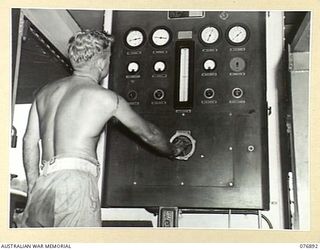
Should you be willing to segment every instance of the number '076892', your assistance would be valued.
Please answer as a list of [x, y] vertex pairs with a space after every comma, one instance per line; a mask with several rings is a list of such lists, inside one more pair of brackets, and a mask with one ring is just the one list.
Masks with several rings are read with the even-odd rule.
[[317, 249], [318, 248], [318, 244], [310, 243], [309, 244], [303, 243], [305, 244], [300, 244], [300, 248], [305, 249]]

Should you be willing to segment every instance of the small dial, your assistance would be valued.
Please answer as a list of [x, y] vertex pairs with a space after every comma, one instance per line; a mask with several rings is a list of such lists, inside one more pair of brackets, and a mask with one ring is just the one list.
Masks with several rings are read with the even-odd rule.
[[206, 44], [212, 44], [216, 42], [219, 38], [220, 34], [218, 29], [212, 26], [207, 26], [201, 31], [201, 35], [200, 37], [202, 42], [204, 42]]
[[155, 61], [154, 67], [154, 71], [157, 72], [163, 72], [166, 68], [166, 66], [164, 62], [162, 61], [157, 61], [156, 63]]
[[228, 32], [227, 35], [228, 41], [235, 45], [239, 45], [244, 43], [247, 41], [248, 37], [248, 31], [244, 26], [238, 25], [234, 25], [236, 26], [231, 27]]
[[203, 64], [203, 68], [207, 71], [210, 71], [215, 69], [216, 67], [216, 62], [212, 59], [209, 59], [205, 60]]
[[136, 62], [130, 62], [127, 67], [128, 72], [130, 73], [134, 73], [138, 72], [139, 68], [139, 64]]
[[170, 34], [168, 30], [164, 28], [157, 28], [152, 34], [151, 40], [152, 40], [153, 45], [157, 46], [158, 47], [164, 46], [169, 43], [169, 42], [171, 38]]
[[145, 42], [145, 37], [142, 31], [137, 29], [133, 29], [129, 31], [128, 31], [126, 36], [125, 39], [127, 45], [131, 48], [136, 48], [143, 44], [144, 40]]

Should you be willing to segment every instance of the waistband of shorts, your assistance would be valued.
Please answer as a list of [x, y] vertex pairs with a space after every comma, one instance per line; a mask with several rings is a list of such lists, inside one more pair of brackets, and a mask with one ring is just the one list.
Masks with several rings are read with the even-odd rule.
[[97, 159], [94, 158], [87, 155], [81, 154], [76, 153], [78, 154], [60, 154], [53, 157], [48, 161], [44, 160], [41, 165], [41, 171], [42, 169], [41, 175], [45, 175], [61, 170], [78, 170], [90, 173], [96, 177], [98, 177], [100, 173], [100, 165]]

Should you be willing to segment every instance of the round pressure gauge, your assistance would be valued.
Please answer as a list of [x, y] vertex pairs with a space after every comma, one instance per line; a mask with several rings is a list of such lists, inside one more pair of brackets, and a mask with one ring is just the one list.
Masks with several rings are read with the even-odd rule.
[[155, 61], [154, 67], [154, 71], [157, 72], [163, 72], [166, 68], [166, 66], [164, 62], [162, 61], [157, 61], [156, 63]]
[[128, 72], [131, 73], [136, 73], [139, 69], [139, 64], [136, 62], [130, 62], [127, 67]]
[[247, 28], [246, 28], [242, 25], [234, 25], [228, 30], [227, 34], [227, 38], [230, 43], [234, 45], [241, 45], [245, 43], [248, 40], [249, 36], [249, 32]]
[[157, 47], [166, 46], [164, 45], [168, 44], [171, 38], [170, 32], [165, 28], [156, 28], [152, 33], [151, 40], [153, 45]]
[[138, 29], [130, 29], [126, 34], [125, 39], [126, 45], [130, 48], [136, 48], [142, 45], [145, 40], [145, 36], [142, 30]]
[[200, 38], [203, 43], [208, 44], [214, 44], [219, 38], [220, 34], [218, 29], [212, 26], [207, 26], [201, 31], [200, 36]]
[[207, 71], [214, 70], [216, 68], [216, 64], [214, 60], [212, 59], [209, 59], [205, 60], [203, 64], [203, 68]]

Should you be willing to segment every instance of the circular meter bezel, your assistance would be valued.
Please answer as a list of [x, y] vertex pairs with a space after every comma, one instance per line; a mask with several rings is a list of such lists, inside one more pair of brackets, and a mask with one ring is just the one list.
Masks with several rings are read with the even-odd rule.
[[[199, 39], [202, 44], [207, 46], [211, 46], [218, 43], [220, 40], [222, 32], [221, 31], [219, 27], [218, 29], [218, 27], [214, 25], [209, 24], [205, 26], [204, 26], [199, 33]], [[215, 40], [212, 42], [208, 42], [204, 41], [202, 36], [204, 31], [209, 28], [213, 28], [218, 32], [218, 36], [217, 36], [216, 40]]]
[[[127, 72], [130, 74], [137, 74], [135, 73], [139, 72], [140, 68], [140, 66], [138, 62], [136, 61], [132, 61], [128, 63], [127, 66]], [[132, 72], [133, 71], [129, 71], [129, 66], [135, 64], [137, 66], [137, 70]]]
[[[240, 46], [244, 44], [248, 41], [250, 37], [250, 33], [249, 29], [245, 24], [239, 23], [235, 23], [228, 27], [228, 28], [225, 34], [226, 38], [227, 41], [232, 45], [236, 46]], [[237, 27], [240, 27], [244, 29], [246, 32], [245, 36], [243, 40], [239, 42], [235, 42], [234, 39], [233, 37], [233, 39], [229, 37], [231, 30]]]
[[[134, 28], [131, 28], [125, 33], [124, 38], [124, 42], [126, 46], [127, 47], [131, 49], [136, 49], [140, 47], [144, 44], [146, 40], [146, 36], [144, 31], [140, 28], [136, 27], [132, 27]], [[133, 45], [128, 42], [128, 38], [131, 33], [133, 33], [134, 32], [138, 32], [139, 35], [139, 32], [142, 36], [142, 41], [137, 45]]]
[[[167, 66], [165, 62], [161, 60], [154, 62], [153, 67], [154, 72], [156, 73], [160, 73], [164, 72], [167, 68]], [[157, 64], [162, 64], [163, 66], [163, 70], [158, 70], [157, 72], [156, 68]]]
[[[155, 28], [154, 28], [151, 32], [149, 40], [153, 47], [154, 47], [158, 48], [167, 46], [171, 41], [172, 39], [172, 34], [169, 28], [165, 26], [159, 26]], [[166, 40], [164, 44], [159, 44], [155, 41], [154, 34], [160, 30], [164, 30], [167, 33], [168, 37], [169, 38], [165, 38]]]
[[192, 136], [190, 131], [177, 130], [175, 134], [170, 138], [170, 143], [172, 143], [177, 137], [181, 136], [186, 137], [190, 140], [191, 144], [191, 149], [189, 153], [185, 155], [181, 156], [176, 156], [175, 158], [178, 160], [187, 160], [194, 154], [196, 145], [196, 141]]
[[[215, 60], [211, 58], [208, 58], [204, 60], [202, 64], [203, 70], [208, 71], [214, 71], [217, 67], [217, 65], [216, 60]], [[213, 62], [213, 66], [215, 66], [211, 69], [206, 69], [206, 64], [210, 63]]]

